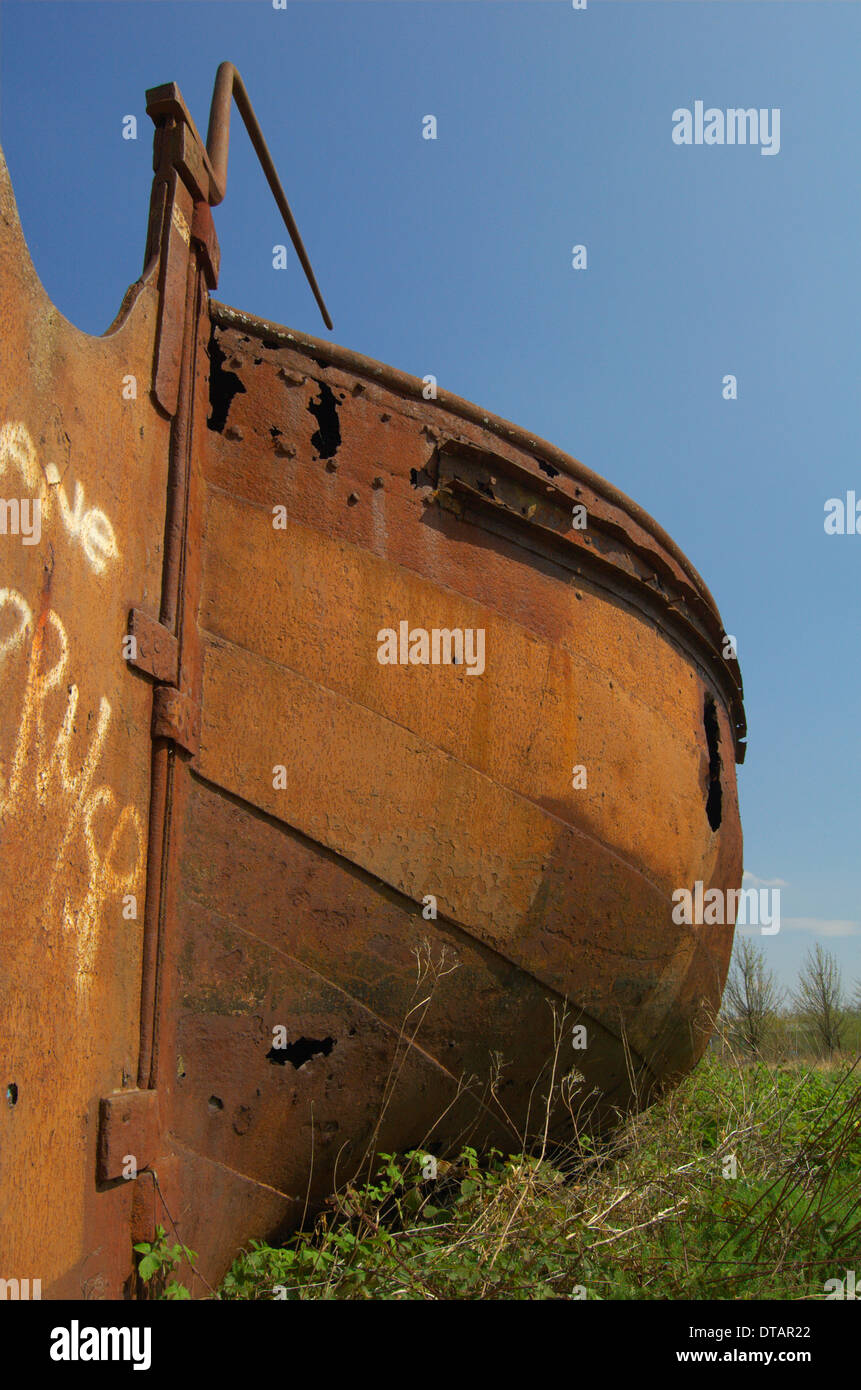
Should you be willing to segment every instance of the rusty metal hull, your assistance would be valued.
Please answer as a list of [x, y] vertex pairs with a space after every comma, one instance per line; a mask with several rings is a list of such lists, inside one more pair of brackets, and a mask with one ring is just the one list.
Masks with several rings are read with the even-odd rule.
[[[672, 923], [672, 892], [685, 884], [737, 887], [741, 874], [741, 841], [733, 771], [734, 711], [689, 626], [671, 621], [687, 580], [669, 589], [672, 557], [654, 547], [649, 582], [630, 583], [648, 548], [621, 507], [610, 509], [585, 543], [521, 522], [523, 498], [568, 517], [575, 494], [600, 516], [602, 503], [586, 482], [541, 471], [541, 458], [503, 438], [503, 431], [402, 392], [386, 370], [214, 305], [215, 404], [228, 371], [232, 396], [226, 419], [209, 437], [200, 611], [203, 669], [201, 745], [185, 811], [179, 904], [177, 1134], [192, 1155], [221, 1155], [227, 1169], [286, 1194], [284, 1222], [302, 1211], [313, 1157], [313, 1196], [326, 1195], [336, 1155], [344, 1172], [371, 1136], [415, 984], [414, 947], [426, 936], [437, 958], [445, 944], [461, 964], [440, 983], [387, 1113], [381, 1148], [449, 1140], [470, 1122], [480, 1138], [511, 1145], [541, 1102], [532, 1086], [553, 1051], [552, 1003], [567, 1001], [589, 1044], [575, 1053], [566, 1030], [561, 1063], [584, 1076], [579, 1096], [607, 1111], [648, 1100], [660, 1085], [684, 1074], [702, 1054], [723, 987], [733, 927], [683, 927]], [[411, 627], [485, 629], [488, 665], [480, 678], [452, 666], [378, 664], [377, 633], [405, 619]], [[709, 751], [703, 710], [713, 700], [723, 757], [721, 826], [708, 822]], [[300, 1068], [265, 1065], [279, 1023], [290, 1037], [332, 1044]], [[331, 412], [326, 458], [311, 441], [322, 397]], [[494, 1055], [504, 1062], [499, 1093], [511, 1126], [487, 1091]], [[465, 1074], [485, 1107], [464, 1100], [441, 1121]], [[420, 905], [429, 893], [437, 899], [438, 921], [424, 921]], [[597, 563], [588, 552], [608, 535], [614, 540]], [[586, 767], [587, 787], [573, 787], [573, 767]]]
[[[734, 927], [676, 924], [672, 896], [678, 888], [738, 888], [742, 853], [734, 764], [744, 755], [741, 683], [711, 594], [673, 542], [636, 504], [571, 458], [474, 406], [364, 357], [224, 307], [211, 298], [219, 260], [190, 120], [174, 88], [159, 90], [155, 174], [145, 271], [103, 339], [81, 334], [54, 311], [31, 266], [0, 156], [0, 310], [2, 334], [0, 494], [43, 499], [41, 540], [0, 535], [0, 916], [3, 926], [0, 1008], [6, 1096], [0, 1105], [1, 1276], [40, 1278], [48, 1295], [119, 1297], [132, 1286], [132, 1242], [173, 1221], [212, 1281], [244, 1241], [289, 1230], [366, 1152], [472, 1141], [511, 1146], [539, 1122], [557, 1011], [569, 1009], [558, 1071], [583, 1074], [572, 1100], [606, 1119], [682, 1077], [702, 1055], [724, 984]], [[485, 665], [380, 661], [381, 632], [483, 632]], [[419, 1017], [416, 966], [449, 964]], [[570, 1112], [554, 1111], [554, 1133], [570, 1133]], [[572, 1024], [584, 1025], [586, 1047], [572, 1048]]]

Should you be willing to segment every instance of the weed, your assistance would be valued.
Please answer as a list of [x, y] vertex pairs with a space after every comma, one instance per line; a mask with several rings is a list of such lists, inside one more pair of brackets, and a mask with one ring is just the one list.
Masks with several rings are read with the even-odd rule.
[[152, 1284], [152, 1295], [170, 1300], [185, 1300], [191, 1297], [187, 1287], [172, 1278], [168, 1284], [167, 1279], [185, 1259], [193, 1267], [198, 1255], [178, 1242], [169, 1246], [165, 1228], [158, 1224], [154, 1241], [135, 1244], [133, 1249], [141, 1255], [137, 1270], [138, 1277], [146, 1285]]

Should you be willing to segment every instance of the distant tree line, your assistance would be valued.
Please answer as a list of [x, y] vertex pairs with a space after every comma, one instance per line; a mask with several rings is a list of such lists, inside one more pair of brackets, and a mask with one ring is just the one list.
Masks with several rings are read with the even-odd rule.
[[861, 981], [856, 982], [852, 996], [845, 990], [837, 960], [818, 943], [807, 954], [794, 990], [782, 990], [773, 971], [767, 967], [765, 953], [748, 938], [738, 937], [721, 1007], [722, 1033], [727, 1044], [761, 1056], [788, 1054], [831, 1058], [846, 1051], [861, 1051]]

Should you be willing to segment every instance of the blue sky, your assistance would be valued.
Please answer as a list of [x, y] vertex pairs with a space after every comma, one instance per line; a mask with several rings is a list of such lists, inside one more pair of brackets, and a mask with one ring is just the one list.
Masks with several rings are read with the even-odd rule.
[[[275, 11], [270, 0], [4, 1], [0, 5], [0, 133], [33, 261], [56, 306], [84, 331], [103, 333], [142, 264], [153, 151], [145, 88], [176, 80], [203, 134], [216, 65], [229, 57], [243, 74], [336, 326], [328, 336], [296, 262], [274, 272], [271, 247], [285, 239], [275, 206], [235, 112], [227, 197], [214, 214], [223, 254], [219, 300], [335, 341], [438, 383], [548, 438], [631, 494], [670, 532], [705, 577], [739, 646], [749, 728], [749, 756], [739, 775], [748, 883], [781, 884], [781, 933], [757, 939], [784, 983], [791, 983], [804, 952], [817, 938], [836, 954], [849, 981], [861, 977], [859, 685], [861, 681], [861, 535], [825, 535], [824, 502], [861, 488], [859, 391], [861, 300], [861, 124], [857, 103], [861, 4], [805, 0], [731, 3], [714, 0], [589, 0], [584, 12], [564, 0], [316, 0]], [[766, 157], [757, 146], [674, 144], [672, 112], [700, 100], [710, 107], [780, 108], [780, 153]], [[572, 245], [587, 245], [588, 270], [572, 270]], [[124, 115], [138, 116], [138, 140], [121, 139]], [[738, 377], [738, 400], [722, 399], [725, 374]], [[424, 115], [437, 116], [438, 140], [422, 139]]]

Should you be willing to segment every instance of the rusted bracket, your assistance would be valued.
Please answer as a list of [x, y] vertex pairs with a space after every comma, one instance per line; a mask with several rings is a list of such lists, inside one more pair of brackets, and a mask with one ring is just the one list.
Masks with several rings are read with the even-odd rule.
[[200, 742], [200, 707], [185, 693], [171, 686], [161, 685], [155, 688], [153, 700], [152, 737], [170, 740], [193, 756], [198, 755]]
[[211, 290], [217, 287], [220, 264], [220, 251], [211, 212], [208, 205], [202, 202], [195, 202], [191, 230], [191, 240], [199, 250], [202, 268], [207, 287]]
[[200, 733], [200, 708], [192, 699], [177, 687], [179, 676], [179, 647], [176, 637], [164, 626], [139, 609], [132, 609], [129, 614], [128, 635], [135, 639], [135, 654], [127, 658], [130, 665], [150, 676], [158, 683], [153, 696], [152, 736], [172, 741], [194, 756], [198, 753]]
[[[97, 1179], [102, 1182], [133, 1177], [151, 1165], [158, 1155], [159, 1137], [158, 1093], [153, 1090], [140, 1090], [136, 1089], [112, 1094], [100, 1100], [99, 1129], [97, 1160]], [[130, 1160], [135, 1164], [132, 1172]]]
[[130, 665], [152, 677], [156, 682], [177, 686], [179, 660], [177, 639], [167, 628], [138, 609], [132, 609], [129, 614], [128, 635], [134, 638], [134, 655], [127, 657]]
[[177, 84], [172, 82], [147, 90], [147, 111], [157, 128], [154, 140], [153, 168], [155, 173], [167, 165], [175, 167], [195, 199], [209, 204], [211, 200], [213, 173], [205, 147]]

